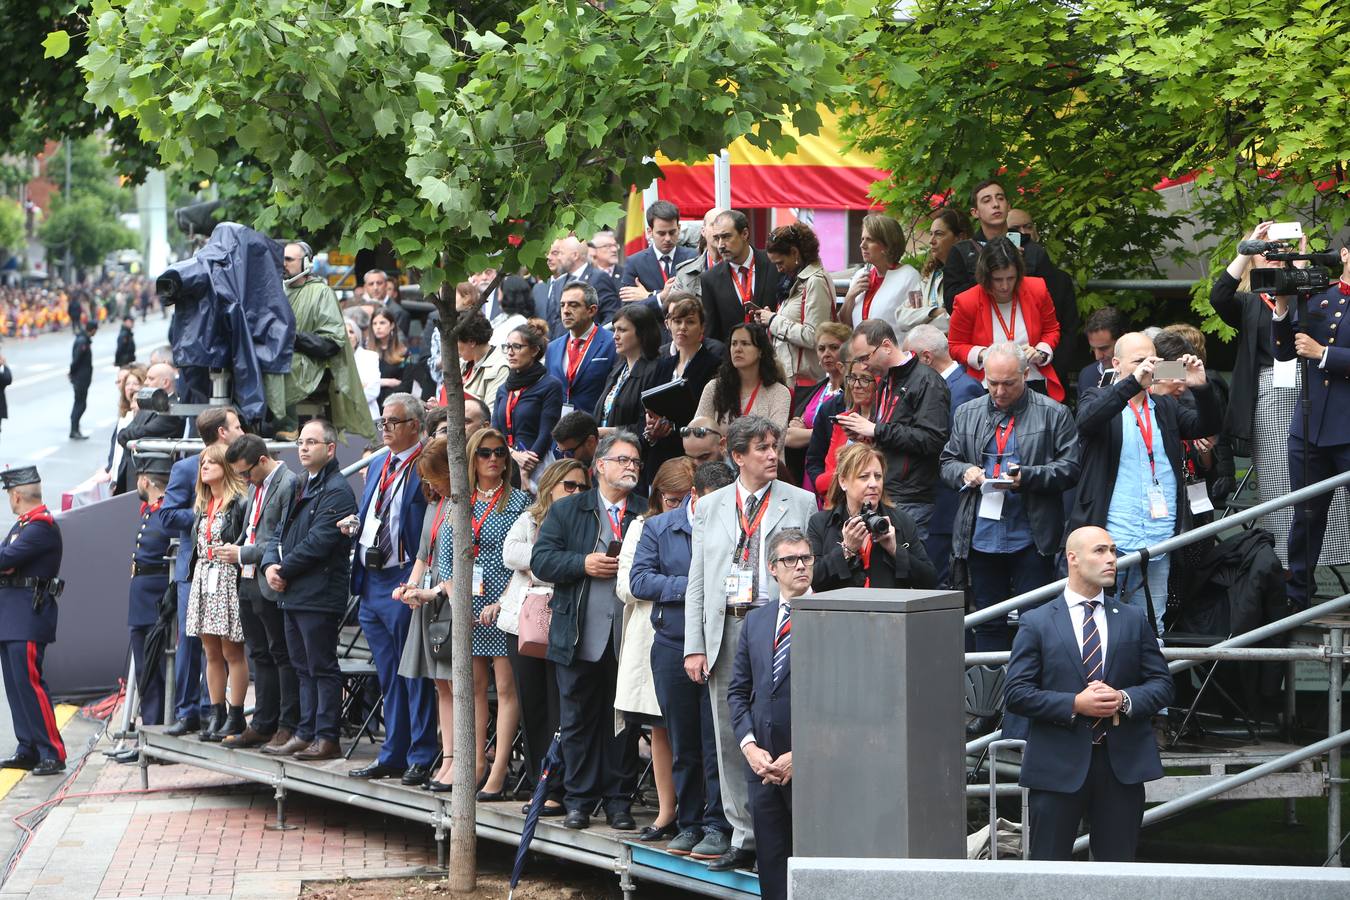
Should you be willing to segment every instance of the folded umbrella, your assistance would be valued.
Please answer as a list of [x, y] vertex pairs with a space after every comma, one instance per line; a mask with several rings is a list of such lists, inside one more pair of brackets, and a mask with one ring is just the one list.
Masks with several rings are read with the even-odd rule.
[[[550, 788], [550, 781], [562, 775], [560, 730], [555, 735], [544, 760], [523, 826], [510, 881], [510, 891], [514, 891], [520, 880], [529, 846], [532, 840]], [[507, 900], [511, 900], [511, 892]]]

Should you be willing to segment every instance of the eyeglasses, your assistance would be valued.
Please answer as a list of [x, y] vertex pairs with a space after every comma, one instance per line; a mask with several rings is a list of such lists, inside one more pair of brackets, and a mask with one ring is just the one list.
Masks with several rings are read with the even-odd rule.
[[668, 507], [673, 508], [680, 506], [684, 499], [684, 495], [663, 495], [662, 500], [663, 504]]
[[488, 459], [494, 457], [501, 459], [506, 457], [508, 452], [505, 446], [493, 447], [495, 448], [480, 447], [475, 450], [475, 456], [480, 459]]
[[521, 343], [508, 342], [500, 344], [500, 349], [505, 353], [511, 353], [520, 351], [526, 349], [528, 345]]
[[261, 460], [260, 458], [259, 460], [253, 464], [248, 466], [241, 471], [239, 470], [235, 470], [235, 474], [241, 478], [246, 480], [251, 477], [251, 472], [260, 464]]
[[564, 480], [559, 483], [568, 494], [572, 494], [580, 491], [584, 491], [588, 489], [588, 485], [584, 482]]
[[640, 458], [628, 456], [610, 456], [608, 457], [602, 457], [603, 461], [610, 462], [625, 468], [639, 468], [641, 464]]
[[721, 437], [722, 433], [715, 429], [704, 427], [682, 427], [680, 430], [681, 437], [693, 437], [697, 439], [702, 439], [712, 435]]
[[780, 557], [774, 562], [785, 565], [787, 568], [808, 567], [812, 566], [816, 558], [814, 555], [808, 554], [802, 555], [793, 555]]
[[326, 444], [331, 442], [314, 439], [301, 439], [295, 441], [295, 445], [299, 448], [308, 448]]
[[569, 459], [574, 458], [577, 448], [578, 447], [564, 448], [555, 444], [555, 450], [558, 457], [562, 459]]
[[845, 380], [852, 384], [861, 385], [874, 384], [875, 380], [872, 376], [848, 375]]
[[402, 419], [386, 418], [381, 418], [374, 420], [374, 424], [378, 430], [392, 430], [400, 425], [418, 421], [416, 418], [411, 417]]

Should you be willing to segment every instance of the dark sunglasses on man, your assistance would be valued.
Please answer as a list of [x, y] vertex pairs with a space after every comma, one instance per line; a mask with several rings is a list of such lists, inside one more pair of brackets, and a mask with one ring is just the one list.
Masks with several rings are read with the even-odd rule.
[[693, 437], [697, 439], [703, 439], [710, 435], [721, 437], [723, 433], [713, 428], [701, 427], [690, 427], [686, 426], [681, 428], [679, 432], [682, 437]]

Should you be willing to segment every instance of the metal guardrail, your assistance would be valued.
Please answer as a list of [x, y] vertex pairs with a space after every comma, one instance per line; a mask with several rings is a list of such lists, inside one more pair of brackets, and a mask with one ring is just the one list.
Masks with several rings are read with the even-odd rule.
[[[133, 451], [164, 453], [198, 452], [205, 446], [199, 438], [169, 439], [141, 439], [128, 441], [126, 449]], [[367, 456], [341, 469], [341, 474], [346, 478], [368, 467], [373, 456]], [[274, 453], [295, 449], [296, 445], [293, 441], [266, 441], [268, 453]]]

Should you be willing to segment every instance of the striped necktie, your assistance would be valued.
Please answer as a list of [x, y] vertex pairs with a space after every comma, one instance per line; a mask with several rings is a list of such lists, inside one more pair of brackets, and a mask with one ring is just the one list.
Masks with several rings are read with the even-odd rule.
[[[1100, 680], [1104, 670], [1104, 664], [1100, 636], [1094, 614], [1099, 603], [1095, 599], [1083, 602], [1084, 615], [1082, 629], [1082, 656], [1085, 679], [1090, 683], [1095, 680]], [[1092, 734], [1092, 743], [1097, 744], [1104, 741], [1106, 718], [1093, 718], [1091, 722]]]
[[787, 672], [790, 653], [791, 631], [791, 607], [789, 603], [781, 602], [781, 619], [775, 637], [773, 663], [773, 685], [778, 685]]

